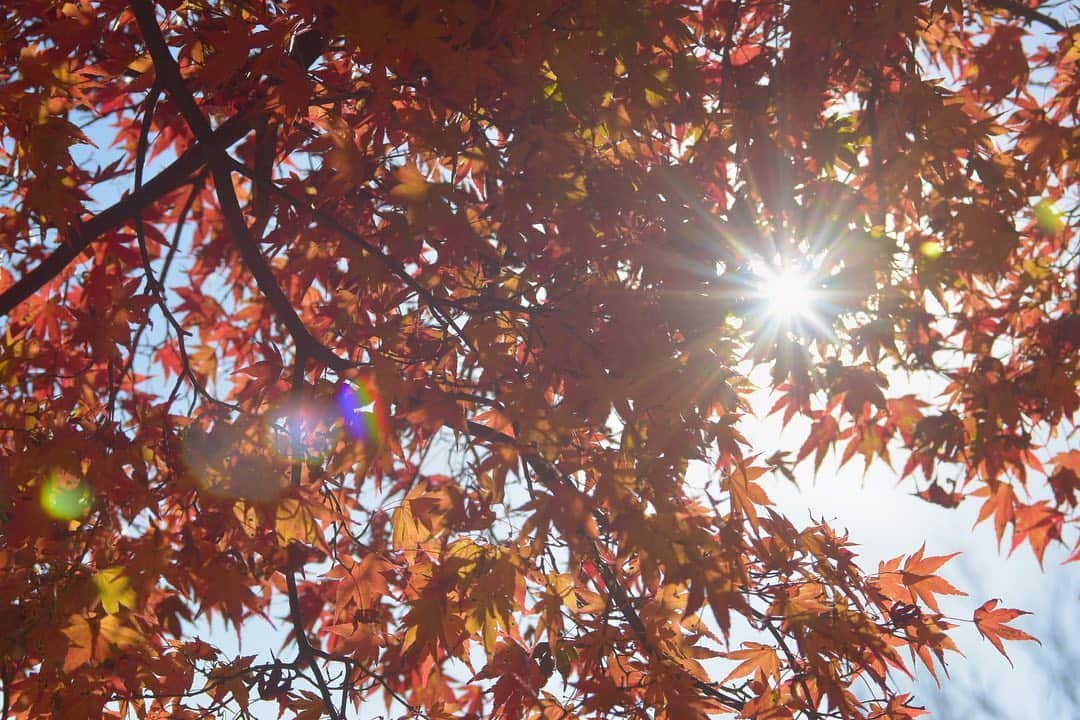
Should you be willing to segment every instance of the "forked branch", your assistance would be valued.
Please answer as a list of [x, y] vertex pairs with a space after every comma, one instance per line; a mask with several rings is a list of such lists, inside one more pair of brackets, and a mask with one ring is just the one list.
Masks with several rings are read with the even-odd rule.
[[338, 371], [353, 367], [353, 363], [337, 355], [312, 336], [278, 283], [270, 266], [249, 230], [233, 185], [231, 163], [226, 148], [215, 133], [187, 87], [157, 23], [153, 4], [147, 0], [137, 0], [132, 8], [154, 64], [157, 80], [169, 93], [201, 146], [214, 179], [215, 189], [227, 227], [235, 242], [245, 264], [262, 292], [287, 329], [298, 349], [327, 366]]

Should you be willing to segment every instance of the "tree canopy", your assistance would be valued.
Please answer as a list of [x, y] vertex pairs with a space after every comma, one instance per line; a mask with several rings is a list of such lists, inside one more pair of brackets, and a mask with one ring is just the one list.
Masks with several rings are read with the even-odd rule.
[[[245, 716], [259, 697], [296, 719], [370, 717], [386, 702], [396, 718], [914, 718], [923, 712], [898, 679], [921, 664], [937, 675], [955, 644], [937, 598], [959, 593], [913, 529], [890, 562], [864, 568], [844, 529], [789, 519], [761, 487], [764, 476], [809, 473], [830, 456], [890, 473], [931, 504], [975, 507], [1000, 540], [1042, 556], [1055, 543], [1078, 560], [1078, 281], [1077, 198], [1080, 32], [1066, 4], [1025, 0], [398, 1], [19, 0], [0, 18], [0, 317], [0, 677], [4, 718]], [[285, 645], [258, 655], [229, 654], [196, 631], [209, 618], [247, 638], [259, 617], [287, 627]], [[1032, 637], [1013, 624], [1022, 612], [976, 597], [970, 620], [997, 650]], [[749, 441], [745, 418], [772, 412], [806, 433], [796, 448]]]

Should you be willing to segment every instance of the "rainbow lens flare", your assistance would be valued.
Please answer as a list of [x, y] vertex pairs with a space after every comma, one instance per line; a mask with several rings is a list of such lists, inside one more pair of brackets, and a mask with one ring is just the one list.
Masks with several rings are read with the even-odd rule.
[[385, 429], [376, 408], [376, 398], [374, 393], [364, 385], [353, 386], [344, 383], [336, 395], [336, 405], [341, 415], [346, 433], [354, 440], [367, 444], [377, 444], [383, 436]]

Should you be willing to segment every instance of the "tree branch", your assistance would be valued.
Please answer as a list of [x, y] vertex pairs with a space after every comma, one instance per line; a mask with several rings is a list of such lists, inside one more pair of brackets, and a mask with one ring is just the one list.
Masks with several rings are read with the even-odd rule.
[[[284, 572], [286, 582], [290, 619], [293, 625], [297, 643], [299, 664], [307, 664], [311, 669], [326, 709], [332, 720], [338, 719], [330, 689], [317, 662], [315, 650], [308, 637], [297, 586], [296, 567], [291, 562]], [[291, 482], [294, 487], [300, 487], [304, 457], [304, 450], [301, 435], [300, 417], [296, 416], [289, 419], [289, 431], [291, 438]], [[307, 358], [303, 348], [298, 348], [296, 352], [290, 390], [294, 406], [299, 407], [303, 398], [304, 375]]]
[[330, 368], [340, 371], [355, 366], [352, 362], [337, 355], [311, 335], [277, 281], [270, 267], [249, 230], [232, 182], [231, 158], [187, 87], [158, 25], [153, 4], [147, 0], [136, 0], [132, 8], [154, 64], [157, 80], [169, 93], [204, 151], [206, 161], [214, 177], [216, 193], [228, 228], [245, 263], [261, 291], [286, 327], [297, 347]]
[[1025, 19], [1029, 23], [1040, 23], [1056, 32], [1066, 32], [1069, 28], [1057, 19], [1028, 6], [1014, 0], [984, 0], [984, 4], [990, 8], [1003, 10], [1011, 14]]
[[[232, 174], [226, 149], [220, 142], [183, 81], [178, 65], [172, 56], [157, 21], [154, 6], [149, 0], [136, 0], [131, 7], [151, 56], [157, 76], [155, 81], [168, 91], [204, 151], [207, 163], [214, 178], [216, 193], [228, 227], [248, 268], [262, 292], [285, 324], [296, 345], [293, 392], [298, 397], [302, 392], [304, 368], [308, 355], [339, 371], [353, 364], [339, 357], [315, 339], [305, 326], [282, 289], [250, 233], [232, 183]], [[294, 567], [286, 570], [288, 598], [300, 656], [309, 662], [327, 712], [332, 720], [339, 720], [333, 699], [312, 651], [302, 616]], [[292, 478], [294, 484], [298, 483], [302, 466], [300, 438], [294, 428], [293, 446], [294, 450]]]
[[[203, 148], [198, 144], [190, 148], [171, 164], [141, 187], [71, 230], [62, 245], [32, 270], [28, 272], [0, 295], [0, 316], [5, 316], [57, 276], [102, 236], [121, 227], [161, 197], [187, 184], [191, 178], [205, 163]], [[214, 135], [217, 142], [223, 146], [231, 145], [249, 132], [257, 115], [249, 110], [233, 117], [221, 125]]]
[[445, 306], [449, 305], [457, 307], [453, 301], [445, 301], [437, 297], [416, 280], [397, 259], [385, 253], [358, 234], [347, 227], [334, 216], [319, 209], [304, 204], [278, 185], [259, 176], [240, 161], [230, 157], [228, 159], [233, 169], [249, 178], [255, 187], [260, 187], [268, 194], [273, 194], [300, 212], [328, 226], [344, 238], [357, 245], [372, 256], [392, 274], [397, 277], [420, 298], [424, 300], [433, 314], [448, 333], [452, 332], [474, 355], [479, 355]]
[[[36, 293], [104, 235], [119, 228], [158, 199], [188, 183], [191, 177], [205, 164], [204, 148], [200, 142], [190, 148], [141, 188], [70, 230], [62, 245], [0, 295], [0, 316], [7, 316], [21, 303]], [[227, 148], [245, 136], [256, 126], [263, 114], [258, 99], [220, 125], [213, 135], [218, 146]], [[302, 68], [308, 68], [325, 49], [326, 39], [318, 30], [311, 29], [299, 35], [290, 52], [290, 57]]]
[[[646, 627], [614, 571], [602, 556], [599, 548], [594, 541], [590, 546], [590, 559], [597, 567], [614, 605], [621, 613], [636, 636], [646, 655], [671, 661], [664, 652], [655, 648], [648, 637]], [[534, 450], [524, 448], [513, 438], [491, 428], [469, 420], [466, 425], [469, 434], [484, 442], [511, 446], [521, 453], [528, 466], [548, 489], [568, 485], [568, 481], [558, 469]], [[733, 709], [741, 711], [745, 704], [732, 690], [694, 678], [677, 664], [671, 663], [673, 667], [686, 674], [694, 688], [711, 698]], [[599, 521], [606, 520], [598, 510], [593, 511]]]

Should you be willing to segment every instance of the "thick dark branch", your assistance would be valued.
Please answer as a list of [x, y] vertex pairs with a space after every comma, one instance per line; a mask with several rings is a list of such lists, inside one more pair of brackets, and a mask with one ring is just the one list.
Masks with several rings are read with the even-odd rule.
[[[6, 316], [17, 306], [37, 292], [46, 284], [57, 276], [102, 236], [123, 226], [160, 198], [190, 182], [192, 177], [204, 164], [203, 149], [196, 144], [139, 189], [72, 229], [59, 248], [0, 295], [0, 316]], [[256, 114], [249, 111], [233, 117], [221, 125], [214, 135], [219, 144], [226, 147], [236, 142], [250, 131]]]
[[[63, 244], [32, 270], [28, 272], [0, 295], [0, 316], [7, 316], [21, 303], [36, 293], [104, 235], [121, 227], [160, 198], [188, 183], [193, 175], [205, 164], [204, 151], [202, 145], [197, 143], [139, 189], [92, 217], [71, 228], [63, 239]], [[263, 116], [261, 103], [256, 100], [243, 110], [220, 125], [213, 135], [219, 147], [227, 148], [248, 134]], [[297, 37], [305, 40], [295, 43], [289, 55], [301, 67], [308, 68], [325, 49], [325, 38], [317, 30], [309, 30]]]
[[267, 117], [262, 119], [255, 133], [254, 162], [254, 177], [259, 178], [259, 182], [253, 184], [251, 210], [255, 220], [251, 230], [252, 234], [257, 237], [262, 235], [271, 217], [272, 207], [265, 185], [273, 182], [273, 169], [276, 157], [278, 132], [278, 123], [271, 118]]
[[[137, 193], [142, 187], [146, 159], [149, 147], [154, 114], [161, 92], [160, 86], [155, 82], [146, 99], [137, 147], [134, 175], [134, 189]], [[134, 223], [138, 245], [146, 276], [148, 289], [161, 301], [162, 295], [161, 288], [157, 283], [151, 265], [151, 260], [145, 234], [142, 209], [140, 208], [134, 215]]]
[[431, 306], [436, 308], [440, 307], [441, 302], [422, 286], [396, 259], [385, 254], [361, 236], [347, 227], [334, 216], [305, 204], [289, 194], [286, 190], [258, 175], [242, 163], [234, 159], [230, 158], [233, 169], [237, 172], [246, 176], [252, 181], [253, 187], [257, 188], [268, 195], [272, 194], [291, 206], [298, 212], [305, 214], [326, 225], [349, 241], [354, 243], [371, 255], [391, 273], [399, 278], [414, 292], [421, 297]]
[[[297, 643], [299, 664], [305, 664], [310, 667], [328, 714], [332, 720], [344, 717], [344, 713], [336, 713], [330, 688], [318, 664], [317, 656], [321, 654], [308, 637], [296, 580], [297, 568], [290, 563], [285, 572], [290, 618], [293, 625]], [[294, 417], [290, 420], [291, 452], [291, 483], [298, 488], [301, 483], [305, 451], [301, 435], [302, 430], [299, 417]], [[296, 352], [290, 390], [294, 404], [298, 406], [302, 403], [304, 391], [304, 377], [307, 358], [303, 348], [298, 348]], [[343, 695], [348, 696], [347, 691], [343, 690]]]
[[153, 4], [147, 0], [134, 2], [132, 8], [153, 61], [157, 79], [168, 91], [205, 153], [206, 161], [214, 177], [216, 193], [228, 228], [236, 243], [244, 262], [260, 289], [287, 329], [297, 346], [313, 358], [338, 371], [355, 366], [349, 360], [341, 358], [313, 337], [278, 283], [270, 266], [262, 254], [247, 225], [232, 182], [232, 160], [185, 84], [178, 65], [170, 52], [156, 20]]
[[984, 0], [984, 4], [988, 7], [1005, 11], [1012, 15], [1020, 17], [1031, 23], [1039, 23], [1057, 32], [1066, 32], [1069, 28], [1058, 20], [1036, 9], [1014, 0]]
[[[351, 366], [312, 337], [283, 291], [249, 231], [232, 183], [232, 174], [226, 148], [219, 143], [209, 123], [186, 86], [158, 25], [153, 4], [148, 0], [136, 0], [132, 8], [154, 63], [157, 79], [177, 104], [188, 125], [205, 150], [207, 162], [214, 177], [216, 192], [229, 229], [238, 245], [241, 255], [260, 288], [287, 327], [296, 345], [293, 392], [297, 397], [302, 393], [304, 366], [309, 355], [338, 370]], [[308, 659], [327, 712], [332, 720], [338, 719], [333, 699], [317, 662], [312, 655], [312, 648], [307, 637], [296, 585], [295, 569], [289, 568], [286, 575], [290, 608], [301, 658]], [[302, 450], [298, 428], [293, 427], [293, 482], [298, 483], [302, 460]]]
[[22, 302], [33, 295], [58, 275], [89, 246], [90, 242], [83, 231], [73, 231], [68, 241], [33, 269], [24, 275], [0, 296], [0, 316], [6, 316]]
[[[291, 564], [284, 572], [286, 581], [290, 620], [293, 625], [298, 651], [298, 664], [310, 667], [331, 720], [336, 720], [339, 716], [335, 711], [332, 695], [319, 666], [316, 655], [319, 654], [309, 640], [298, 591], [296, 576], [297, 568]], [[291, 438], [291, 483], [298, 488], [301, 482], [304, 459], [304, 450], [299, 417], [292, 417], [289, 422], [289, 431]], [[296, 352], [290, 390], [293, 402], [298, 406], [302, 403], [306, 360], [306, 352], [298, 348]]]

